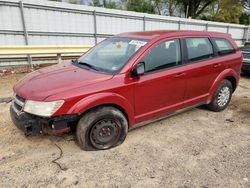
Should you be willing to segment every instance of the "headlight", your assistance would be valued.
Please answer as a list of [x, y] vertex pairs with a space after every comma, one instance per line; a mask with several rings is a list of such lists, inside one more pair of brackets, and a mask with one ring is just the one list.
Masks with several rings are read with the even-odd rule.
[[63, 105], [64, 101], [62, 100], [55, 101], [51, 102], [43, 102], [27, 100], [25, 103], [24, 107], [24, 111], [28, 113], [40, 116], [50, 117], [51, 116]]

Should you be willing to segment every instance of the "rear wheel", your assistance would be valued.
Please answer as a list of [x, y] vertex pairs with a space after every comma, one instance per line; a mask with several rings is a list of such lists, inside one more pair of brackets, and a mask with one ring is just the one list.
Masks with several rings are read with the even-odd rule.
[[212, 100], [207, 106], [207, 108], [213, 111], [218, 112], [224, 110], [228, 105], [231, 99], [232, 94], [233, 90], [233, 88], [231, 82], [228, 80], [223, 80], [217, 89], [214, 95]]
[[116, 146], [120, 144], [125, 140], [127, 133], [128, 129], [128, 125], [127, 120], [123, 113], [116, 108], [107, 106], [102, 106], [104, 107], [99, 107], [92, 110], [86, 113], [80, 120], [77, 126], [76, 134], [77, 140], [80, 146], [84, 150], [90, 150], [97, 149], [101, 150], [110, 148]]

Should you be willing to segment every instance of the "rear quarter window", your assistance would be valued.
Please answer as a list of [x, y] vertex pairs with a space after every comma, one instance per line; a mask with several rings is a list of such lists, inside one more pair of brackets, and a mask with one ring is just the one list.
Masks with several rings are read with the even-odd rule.
[[225, 39], [217, 38], [213, 38], [214, 41], [216, 45], [217, 49], [219, 55], [224, 55], [231, 54], [235, 52], [235, 50], [229, 41]]

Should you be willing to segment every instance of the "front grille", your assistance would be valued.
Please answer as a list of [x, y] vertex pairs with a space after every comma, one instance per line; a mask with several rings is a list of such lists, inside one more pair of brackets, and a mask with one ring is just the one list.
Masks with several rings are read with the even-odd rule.
[[250, 59], [250, 52], [242, 51], [243, 55], [244, 58], [249, 59]]
[[12, 107], [13, 109], [16, 113], [20, 113], [23, 109], [25, 103], [25, 99], [15, 94], [14, 94], [12, 103]]

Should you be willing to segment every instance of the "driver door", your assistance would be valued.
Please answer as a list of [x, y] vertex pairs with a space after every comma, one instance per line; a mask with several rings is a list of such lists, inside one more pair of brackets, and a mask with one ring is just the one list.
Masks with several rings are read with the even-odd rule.
[[142, 58], [140, 62], [145, 62], [145, 74], [139, 77], [135, 85], [135, 103], [136, 123], [157, 117], [177, 110], [181, 108], [183, 103], [184, 98], [184, 94], [186, 87], [186, 76], [185, 69], [182, 65], [182, 60], [180, 43], [180, 39], [175, 39], [171, 40], [165, 41], [159, 43], [150, 49], [148, 53]]

